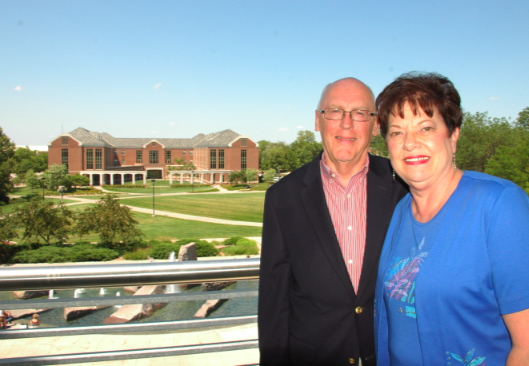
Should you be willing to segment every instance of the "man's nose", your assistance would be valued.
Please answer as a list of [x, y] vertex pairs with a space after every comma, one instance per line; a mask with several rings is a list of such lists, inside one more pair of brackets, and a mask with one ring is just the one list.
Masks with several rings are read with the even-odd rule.
[[354, 122], [355, 122], [352, 118], [352, 111], [344, 111], [344, 115], [342, 119], [341, 120], [340, 124], [343, 129], [349, 129], [354, 128]]

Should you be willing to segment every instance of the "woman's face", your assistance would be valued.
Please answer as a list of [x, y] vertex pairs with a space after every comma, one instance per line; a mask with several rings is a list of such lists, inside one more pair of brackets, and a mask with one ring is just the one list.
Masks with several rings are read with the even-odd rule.
[[436, 110], [434, 114], [430, 119], [419, 107], [418, 114], [414, 115], [408, 103], [403, 106], [404, 117], [390, 115], [386, 140], [388, 147], [393, 168], [400, 177], [414, 189], [427, 189], [443, 183], [447, 179], [451, 178], [455, 170], [452, 163], [459, 134], [458, 127], [449, 138], [449, 131], [442, 117]]

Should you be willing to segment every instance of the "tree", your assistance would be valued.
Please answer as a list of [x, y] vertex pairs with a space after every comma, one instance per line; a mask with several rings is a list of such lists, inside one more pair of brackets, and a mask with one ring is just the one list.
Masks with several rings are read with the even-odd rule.
[[33, 189], [38, 188], [40, 185], [39, 180], [36, 175], [31, 168], [25, 174], [25, 181], [26, 185]]
[[40, 172], [44, 171], [47, 167], [47, 153], [43, 153], [39, 154], [35, 151], [33, 151], [28, 148], [18, 148], [15, 152], [13, 159], [14, 164], [13, 169], [15, 174], [24, 180], [25, 173], [31, 168], [34, 172]]
[[0, 244], [5, 244], [15, 238], [18, 238], [17, 227], [14, 219], [9, 215], [4, 215], [1, 206], [0, 208]]
[[529, 192], [529, 131], [525, 131], [525, 135], [516, 146], [503, 146], [499, 147], [493, 157], [488, 160], [485, 171], [488, 174], [510, 180]]
[[516, 125], [527, 130], [529, 130], [529, 107], [527, 107], [521, 111], [516, 121]]
[[71, 175], [69, 179], [70, 179], [71, 184], [75, 186], [75, 187], [80, 186], [87, 186], [90, 184], [90, 180], [88, 177], [80, 175], [81, 174], [74, 174], [76, 175]]
[[456, 160], [457, 165], [460, 169], [484, 172], [488, 160], [495, 154], [497, 149], [501, 146], [516, 146], [519, 135], [508, 121], [504, 118], [491, 118], [485, 113], [478, 112], [474, 115], [467, 113], [464, 114], [460, 135], [457, 145]]
[[385, 139], [379, 134], [375, 136], [372, 139], [370, 146], [370, 153], [374, 155], [380, 156], [388, 158], [389, 157], [389, 153]]
[[137, 227], [138, 221], [134, 219], [132, 211], [128, 207], [121, 205], [115, 195], [109, 194], [100, 199], [95, 206], [86, 209], [78, 214], [76, 224], [73, 231], [80, 236], [86, 235], [92, 232], [99, 233], [100, 243], [112, 244], [118, 241], [131, 242], [141, 240], [144, 235]]
[[13, 186], [10, 177], [12, 170], [12, 159], [14, 155], [15, 147], [14, 143], [4, 134], [2, 129], [0, 126], [0, 202], [8, 203], [9, 201], [8, 193], [12, 192]]
[[271, 169], [264, 171], [263, 180], [263, 181], [268, 182], [272, 182], [274, 178], [275, 176], [276, 178], [276, 170], [272, 169]]
[[230, 183], [236, 183], [236, 184], [241, 182], [246, 183], [247, 181], [246, 175], [244, 171], [240, 170], [242, 171], [234, 171], [230, 172], [228, 179]]
[[265, 150], [262, 152], [262, 156], [260, 169], [266, 170], [269, 169], [278, 169], [289, 170], [289, 165], [287, 156], [290, 152], [289, 146], [284, 142], [278, 142], [276, 143], [269, 143]]
[[64, 165], [56, 164], [49, 167], [50, 168], [44, 172], [43, 177], [45, 178], [44, 183], [48, 188], [56, 190], [60, 185], [61, 186], [71, 187], [70, 176], [68, 173], [68, 168]]
[[58, 242], [62, 243], [66, 241], [72, 223], [73, 213], [67, 208], [61, 205], [56, 207], [51, 201], [45, 201], [39, 197], [35, 197], [27, 203], [16, 207], [15, 211], [12, 215], [13, 220], [17, 226], [23, 228], [22, 240], [32, 240], [36, 239], [38, 243], [42, 239], [45, 243], [50, 244], [52, 239], [56, 239]]
[[249, 182], [254, 182], [258, 180], [258, 174], [256, 170], [252, 169], [248, 169], [245, 171], [246, 181]]
[[298, 135], [295, 141], [290, 146], [290, 153], [286, 157], [287, 163], [283, 170], [294, 170], [312, 161], [322, 150], [322, 144], [315, 140], [315, 134], [311, 131], [304, 130], [298, 131]]
[[197, 167], [192, 163], [188, 163], [182, 158], [176, 158], [175, 157], [174, 162], [177, 166], [170, 166], [169, 165], [168, 170], [187, 171], [192, 171], [197, 169]]

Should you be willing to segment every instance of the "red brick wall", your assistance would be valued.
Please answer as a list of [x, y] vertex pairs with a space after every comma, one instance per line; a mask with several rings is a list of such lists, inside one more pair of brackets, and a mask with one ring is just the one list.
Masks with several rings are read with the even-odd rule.
[[83, 166], [83, 153], [82, 149], [79, 144], [74, 138], [68, 137], [68, 145], [63, 145], [62, 142], [62, 136], [61, 136], [51, 142], [51, 146], [49, 146], [48, 153], [48, 165], [62, 164], [62, 149], [68, 149], [68, 169], [70, 174], [74, 174], [78, 173], [82, 170]]

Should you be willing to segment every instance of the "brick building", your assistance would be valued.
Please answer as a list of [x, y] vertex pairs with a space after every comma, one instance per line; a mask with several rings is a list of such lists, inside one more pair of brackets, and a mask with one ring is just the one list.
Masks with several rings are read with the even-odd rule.
[[246, 137], [228, 129], [223, 131], [206, 135], [200, 134], [192, 138], [115, 138], [107, 133], [89, 131], [83, 128], [78, 128], [68, 133], [64, 133], [48, 144], [48, 165], [63, 164], [67, 166], [70, 174], [80, 174], [90, 177], [90, 185], [113, 184], [121, 184], [128, 181], [169, 178], [177, 177], [182, 183], [184, 179], [190, 179], [191, 171], [170, 170], [175, 167], [174, 159], [180, 159], [197, 167], [193, 177], [207, 183], [226, 182], [231, 170], [259, 169], [259, 149], [257, 143]]

